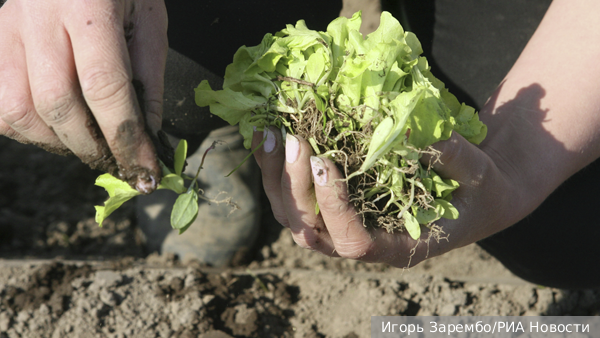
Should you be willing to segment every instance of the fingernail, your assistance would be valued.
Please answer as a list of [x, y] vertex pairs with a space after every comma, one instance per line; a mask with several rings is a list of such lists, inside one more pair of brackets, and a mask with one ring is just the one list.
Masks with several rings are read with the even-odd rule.
[[297, 138], [292, 135], [288, 133], [286, 135], [286, 161], [289, 163], [294, 163], [297, 159], [299, 155], [299, 142]]
[[265, 127], [264, 132], [263, 130], [263, 135], [266, 139], [263, 145], [264, 150], [266, 153], [270, 153], [274, 150], [276, 143], [275, 135], [273, 133], [269, 128]]
[[151, 175], [148, 177], [144, 177], [142, 176], [138, 177], [138, 179], [136, 183], [136, 190], [141, 193], [144, 194], [148, 194], [156, 190], [157, 186], [155, 178]]
[[327, 169], [324, 162], [321, 158], [313, 156], [312, 155], [310, 159], [312, 171], [315, 183], [320, 186], [324, 186], [327, 184], [328, 174]]

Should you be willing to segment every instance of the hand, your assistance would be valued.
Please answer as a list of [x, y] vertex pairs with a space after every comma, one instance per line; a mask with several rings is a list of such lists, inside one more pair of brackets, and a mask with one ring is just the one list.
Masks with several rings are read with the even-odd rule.
[[[385, 262], [397, 267], [404, 267], [482, 239], [510, 226], [528, 215], [555, 189], [572, 175], [600, 156], [600, 100], [595, 79], [600, 76], [597, 58], [600, 53], [599, 29], [589, 29], [590, 22], [599, 25], [593, 18], [600, 8], [600, 2], [558, 0], [553, 2], [538, 29], [507, 76], [480, 112], [480, 118], [488, 127], [488, 137], [478, 148], [455, 134], [448, 140], [433, 145], [442, 152], [441, 163], [433, 167], [440, 176], [458, 181], [461, 187], [453, 193], [452, 203], [461, 213], [457, 220], [441, 220], [437, 222], [448, 236], [447, 240], [426, 242], [427, 230], [418, 243], [404, 233], [387, 234], [384, 230], [363, 228], [361, 218], [348, 203], [345, 186], [336, 180], [342, 175], [329, 160], [310, 160], [311, 149], [305, 140], [288, 139], [284, 152], [280, 134], [273, 129], [268, 135], [266, 145], [254, 154], [263, 171], [263, 184], [277, 220], [290, 229], [298, 245], [332, 256], [341, 256], [371, 262]], [[578, 60], [569, 65], [569, 73], [579, 76], [557, 76], [555, 70], [564, 68], [565, 60]], [[572, 41], [568, 48], [556, 53], [556, 41]], [[254, 137], [253, 148], [262, 141], [263, 136], [261, 132]], [[314, 212], [317, 201], [321, 210], [317, 216]]]
[[[331, 161], [311, 156], [312, 149], [308, 142], [298, 137], [287, 135], [285, 150], [278, 130], [270, 129], [264, 146], [255, 152], [256, 159], [262, 170], [263, 184], [276, 219], [283, 225], [290, 229], [295, 242], [302, 247], [314, 250], [330, 256], [338, 256], [369, 262], [384, 262], [397, 267], [412, 266], [426, 259], [479, 240], [497, 231], [495, 224], [510, 224], [512, 217], [506, 217], [511, 208], [517, 203], [517, 196], [511, 200], [503, 197], [510, 196], [515, 187], [486, 154], [456, 133], [449, 140], [435, 144], [438, 150], [442, 151], [441, 164], [436, 164], [434, 169], [443, 177], [452, 177], [462, 185], [453, 195], [452, 203], [458, 208], [461, 214], [458, 221], [442, 220], [435, 222], [444, 229], [446, 239], [430, 239], [425, 227], [420, 241], [415, 241], [405, 232], [388, 233], [382, 229], [368, 229], [363, 226], [362, 218], [349, 203], [345, 183], [338, 180], [344, 177]], [[253, 150], [264, 138], [263, 133], [254, 133]], [[320, 209], [319, 215], [314, 212], [317, 202]]]
[[[72, 152], [90, 166], [119, 176], [141, 192], [148, 193], [155, 189], [161, 174], [153, 146], [146, 132], [146, 124], [151, 132], [156, 133], [161, 125], [164, 68], [168, 46], [166, 33], [167, 20], [164, 2], [160, 0], [130, 0], [122, 1], [98, 0], [88, 1], [40, 0], [8, 0], [0, 10], [0, 135], [4, 135], [25, 143], [32, 143], [50, 151], [64, 154]], [[144, 85], [142, 112], [132, 83], [134, 79]]]

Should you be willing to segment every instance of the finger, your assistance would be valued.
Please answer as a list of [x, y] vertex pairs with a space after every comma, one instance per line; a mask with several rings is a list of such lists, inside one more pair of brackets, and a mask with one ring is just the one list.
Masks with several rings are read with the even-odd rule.
[[[515, 168], [510, 166], [510, 162], [498, 155], [494, 160], [486, 153], [457, 133], [453, 133], [452, 138], [432, 145], [440, 153], [438, 162], [433, 162], [433, 168], [441, 177], [453, 179], [459, 183], [460, 187], [452, 193], [452, 205], [458, 209], [460, 213], [459, 219], [452, 221], [443, 219], [439, 221], [452, 230], [453, 247], [457, 248], [477, 241], [489, 236], [506, 226], [502, 224], [514, 224], [524, 216], [513, 211], [519, 210], [523, 200], [519, 187], [519, 181], [513, 179], [509, 173], [516, 172]], [[471, 227], [457, 226], [461, 224], [477, 224], [486, 219], [486, 227]], [[495, 208], [474, 208], [473, 205], [495, 205]], [[485, 150], [492, 153], [493, 149], [488, 148]], [[504, 166], [504, 170], [500, 170], [500, 166]]]
[[8, 30], [0, 34], [0, 55], [4, 55], [0, 60], [0, 108], [0, 119], [4, 125], [0, 133], [24, 143], [33, 143], [58, 152], [63, 152], [66, 148], [59, 139], [37, 114], [34, 107], [29, 86], [26, 60], [23, 43], [17, 33], [17, 23], [12, 19], [16, 17], [14, 6], [5, 6], [0, 13], [0, 21], [7, 25]]
[[[26, 95], [32, 98], [36, 113], [61, 141], [65, 145], [85, 162], [92, 164], [97, 163], [103, 156], [89, 128], [90, 124], [90, 115], [83, 100], [77, 79], [69, 37], [59, 21], [51, 20], [56, 16], [52, 14], [57, 8], [51, 6], [48, 10], [48, 15], [25, 15], [23, 32], [24, 40], [26, 67], [28, 74], [29, 90]], [[39, 10], [29, 6], [24, 6], [23, 10], [39, 14]], [[28, 2], [27, 5], [36, 6]]]
[[[424, 154], [420, 161], [425, 166], [430, 166], [436, 173], [445, 178], [450, 178], [462, 184], [473, 186], [479, 185], [484, 176], [480, 173], [474, 173], [473, 170], [479, 171], [485, 169], [489, 158], [486, 156], [481, 156], [482, 152], [476, 146], [469, 142], [459, 134], [455, 132], [448, 140], [437, 142], [432, 146], [438, 153], [434, 155], [430, 154]], [[466, 166], [470, 170], [465, 170]]]
[[145, 130], [144, 120], [140, 110], [132, 83], [133, 75], [125, 36], [126, 14], [132, 11], [133, 2], [127, 1], [117, 3], [109, 0], [98, 0], [93, 2], [76, 2], [70, 7], [72, 20], [66, 21], [65, 26], [71, 38], [77, 72], [85, 100], [93, 113], [112, 152], [119, 165], [119, 176], [141, 192], [148, 193], [156, 188], [161, 172], [157, 162], [154, 148]]
[[341, 256], [366, 262], [383, 262], [398, 267], [407, 267], [415, 264], [437, 253], [429, 249], [428, 240], [429, 233], [423, 232], [420, 241], [413, 240], [406, 232], [399, 232], [389, 233], [381, 227], [370, 231], [363, 225], [363, 218], [349, 201], [348, 189], [342, 173], [338, 170], [334, 163], [328, 159], [316, 157], [311, 157], [312, 171], [315, 183], [315, 190], [321, 213], [335, 247], [336, 252]]
[[363, 225], [363, 221], [362, 217], [349, 202], [349, 197], [346, 183], [342, 174], [337, 168], [333, 162], [328, 159], [312, 156], [310, 160], [314, 182], [315, 192], [320, 211], [334, 245], [337, 253], [342, 257], [356, 259], [364, 259], [367, 254], [371, 251], [374, 241], [369, 232]]
[[164, 85], [164, 74], [168, 48], [167, 31], [167, 16], [164, 1], [152, 0], [136, 1], [130, 21], [126, 26], [125, 31], [132, 66], [133, 78], [139, 80], [143, 85], [143, 95], [137, 98], [143, 103], [142, 110], [149, 128], [154, 134], [161, 129]]
[[332, 240], [320, 212], [316, 211], [317, 201], [311, 171], [310, 157], [312, 153], [311, 145], [303, 138], [286, 134], [286, 159], [281, 183], [283, 207], [286, 212], [290, 230], [296, 243], [302, 247], [318, 251], [330, 256], [337, 256]]
[[28, 139], [26, 139], [16, 132], [7, 124], [2, 120], [0, 118], [0, 135], [2, 135], [14, 140], [18, 141], [22, 143], [26, 143]]
[[263, 186], [266, 194], [270, 202], [273, 213], [276, 220], [285, 227], [289, 227], [289, 224], [282, 200], [281, 193], [281, 179], [283, 170], [285, 154], [282, 142], [281, 134], [275, 127], [265, 128], [263, 132], [255, 132], [253, 138], [252, 149], [258, 148], [254, 153], [257, 163], [261, 169]]

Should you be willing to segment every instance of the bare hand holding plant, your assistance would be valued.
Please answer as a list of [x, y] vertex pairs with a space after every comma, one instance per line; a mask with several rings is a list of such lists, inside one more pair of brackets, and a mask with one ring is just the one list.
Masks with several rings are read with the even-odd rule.
[[[106, 0], [83, 1], [23, 0], [8, 0], [0, 10], [0, 135], [4, 135], [24, 143], [31, 143], [53, 152], [62, 154], [73, 153], [92, 167], [118, 176], [144, 194], [155, 190], [161, 175], [154, 148], [146, 131], [157, 132], [161, 125], [164, 67], [168, 45], [166, 35], [167, 19], [164, 3], [160, 0], [130, 0], [117, 2]], [[139, 105], [133, 83], [134, 78], [143, 84], [143, 112]]]
[[[284, 151], [281, 138], [276, 131], [271, 131], [273, 143], [255, 153], [263, 171], [263, 182], [277, 219], [291, 230], [294, 240], [301, 246], [333, 256], [339, 256], [371, 262], [385, 262], [398, 267], [412, 266], [423, 260], [480, 240], [506, 228], [527, 216], [555, 189], [572, 175], [600, 156], [600, 98], [595, 80], [600, 76], [597, 58], [600, 53], [598, 30], [588, 27], [600, 6], [594, 1], [571, 2], [567, 1], [554, 1], [544, 19], [517, 62], [480, 113], [480, 118], [488, 127], [488, 137], [478, 146], [471, 144], [455, 133], [450, 139], [436, 143], [432, 146], [441, 152], [440, 160], [432, 168], [442, 177], [455, 179], [461, 186], [453, 192], [452, 203], [461, 214], [457, 220], [441, 219], [435, 223], [448, 235], [447, 239], [424, 241], [429, 237], [422, 235], [419, 245], [404, 232], [390, 234], [383, 230], [363, 227], [359, 214], [349, 203], [345, 193], [345, 185], [334, 181], [342, 177], [336, 166], [326, 159], [311, 162], [310, 144], [298, 137], [298, 148], [289, 137]], [[570, 60], [568, 76], [557, 76], [555, 70], [563, 68], [566, 60]], [[557, 41], [571, 41], [569, 47], [556, 51]], [[312, 204], [319, 203], [320, 214], [315, 214]], [[264, 136], [255, 134], [255, 143]], [[564, 232], [570, 230], [566, 223]]]
[[[381, 228], [368, 228], [364, 226], [362, 216], [349, 201], [344, 176], [330, 160], [311, 156], [311, 145], [301, 138], [287, 134], [285, 150], [279, 130], [269, 130], [271, 143], [254, 152], [262, 172], [263, 184], [276, 218], [281, 224], [290, 229], [295, 242], [301, 246], [331, 256], [338, 256], [369, 262], [384, 262], [397, 267], [413, 266], [421, 261], [473, 242], [491, 234], [483, 232], [475, 225], [483, 219], [489, 220], [500, 217], [510, 206], [497, 204], [507, 201], [501, 197], [510, 193], [512, 187], [500, 171], [486, 154], [457, 134], [446, 141], [439, 142], [436, 146], [442, 153], [440, 159], [445, 165], [435, 164], [434, 169], [444, 177], [452, 177], [462, 185], [453, 195], [452, 203], [460, 212], [460, 220], [437, 220], [437, 231], [423, 232], [418, 240], [413, 239], [406, 231], [390, 233]], [[253, 145], [262, 141], [264, 133], [256, 133]], [[316, 203], [319, 207], [319, 213], [314, 212]], [[489, 209], [491, 204], [496, 204], [497, 208]], [[491, 195], [487, 191], [497, 191]], [[475, 173], [471, 168], [478, 168]]]

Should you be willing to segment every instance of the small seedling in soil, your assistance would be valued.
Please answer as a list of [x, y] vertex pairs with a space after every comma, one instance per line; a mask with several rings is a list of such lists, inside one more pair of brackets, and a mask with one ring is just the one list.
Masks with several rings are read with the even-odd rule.
[[253, 131], [275, 126], [285, 132], [301, 136], [310, 143], [315, 154], [331, 159], [345, 174], [351, 202], [363, 216], [365, 226], [385, 227], [389, 232], [406, 230], [413, 239], [420, 239], [422, 226], [440, 232], [434, 222], [441, 218], [456, 219], [459, 211], [451, 204], [452, 193], [460, 185], [450, 178], [442, 178], [428, 165], [421, 164], [419, 160], [423, 154], [430, 154], [433, 162], [440, 156], [431, 146], [435, 142], [448, 139], [454, 130], [477, 145], [486, 137], [487, 129], [473, 108], [459, 102], [431, 72], [418, 39], [413, 33], [404, 31], [398, 21], [386, 12], [382, 13], [379, 29], [365, 37], [359, 32], [362, 17], [359, 11], [351, 19], [340, 17], [330, 23], [326, 32], [310, 30], [302, 20], [273, 35], [267, 33], [259, 45], [239, 48], [227, 69], [222, 90], [213, 90], [205, 80], [196, 89], [196, 103], [200, 106], [209, 106], [212, 113], [234, 125], [239, 124], [245, 147], [250, 149]]

